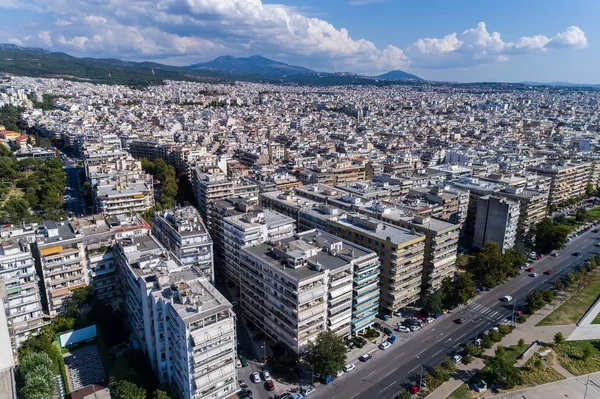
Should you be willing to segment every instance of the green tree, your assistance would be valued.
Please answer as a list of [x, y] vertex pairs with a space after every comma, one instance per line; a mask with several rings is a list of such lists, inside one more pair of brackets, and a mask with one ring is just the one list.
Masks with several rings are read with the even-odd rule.
[[489, 334], [483, 334], [481, 338], [481, 346], [486, 349], [488, 349], [492, 347], [493, 346], [493, 342]]
[[113, 391], [116, 399], [146, 399], [146, 390], [139, 387], [135, 384], [125, 380], [121, 380], [116, 382], [111, 385]]
[[[516, 249], [508, 249], [504, 251], [504, 256], [509, 263], [513, 268], [517, 268], [525, 264], [526, 262], [526, 256], [524, 252]], [[513, 270], [510, 270], [509, 274], [512, 274]]]
[[522, 338], [520, 338], [518, 342], [518, 347], [521, 349], [525, 347], [526, 345], [526, 343], [524, 339]]
[[441, 294], [443, 303], [445, 307], [450, 308], [458, 305], [458, 300], [456, 296], [456, 292], [453, 280], [449, 277], [445, 277], [441, 282], [440, 290], [438, 290]]
[[545, 302], [543, 296], [541, 292], [536, 290], [531, 293], [527, 298], [526, 302], [530, 313], [532, 313], [542, 308], [545, 304]]
[[568, 220], [567, 216], [563, 213], [557, 213], [552, 219], [554, 224], [558, 225], [560, 224], [564, 224], [568, 222]]
[[596, 194], [595, 193], [594, 187], [592, 184], [588, 183], [586, 186], [585, 196], [590, 197]]
[[587, 210], [585, 207], [581, 207], [577, 209], [575, 216], [575, 220], [581, 222], [585, 221], [587, 216]]
[[555, 344], [559, 345], [564, 343], [565, 342], [565, 338], [563, 334], [560, 331], [555, 334], [553, 339]]
[[335, 375], [338, 371], [342, 370], [346, 362], [346, 348], [344, 344], [343, 339], [331, 331], [324, 331], [319, 334], [315, 340], [309, 344], [307, 360], [311, 365], [315, 373], [322, 377], [331, 376]]
[[403, 390], [397, 395], [396, 399], [411, 399], [413, 398], [412, 394], [405, 390]]
[[23, 221], [29, 213], [29, 203], [25, 199], [14, 197], [10, 197], [4, 206], [4, 211], [8, 214], [9, 220], [13, 223], [17, 223]]
[[42, 352], [32, 352], [27, 354], [20, 359], [20, 365], [18, 371], [18, 375], [19, 385], [21, 386], [20, 393], [25, 399], [43, 399], [52, 397], [55, 389], [55, 381], [56, 369], [54, 363], [46, 353]]
[[152, 399], [171, 399], [169, 395], [165, 391], [157, 389], [153, 393]]
[[498, 244], [494, 242], [490, 242], [483, 247], [478, 254], [470, 259], [465, 269], [471, 273], [474, 281], [479, 285], [489, 287], [493, 287], [505, 281], [508, 277], [516, 275], [515, 267], [523, 264], [525, 260], [523, 255], [516, 251], [507, 250], [507, 253], [503, 254]]
[[422, 298], [423, 307], [432, 314], [441, 314], [443, 309], [443, 296], [442, 292], [438, 290], [428, 294]]
[[550, 219], [546, 217], [537, 224], [535, 231], [535, 247], [537, 252], [544, 254], [546, 254], [554, 250], [564, 247], [564, 242], [568, 233], [563, 229], [559, 229], [554, 225]]
[[455, 284], [456, 299], [458, 304], [465, 304], [471, 299], [475, 297], [476, 295], [473, 279], [471, 274], [467, 272], [460, 274], [457, 278]]
[[500, 385], [508, 389], [510, 389], [517, 385], [522, 384], [523, 380], [520, 370], [514, 366], [514, 364], [509, 360], [505, 358], [503, 351], [496, 351], [496, 356], [486, 360], [486, 364], [489, 370], [488, 375], [489, 383]]
[[543, 300], [547, 303], [553, 302], [556, 297], [556, 294], [551, 290], [543, 290], [542, 293]]

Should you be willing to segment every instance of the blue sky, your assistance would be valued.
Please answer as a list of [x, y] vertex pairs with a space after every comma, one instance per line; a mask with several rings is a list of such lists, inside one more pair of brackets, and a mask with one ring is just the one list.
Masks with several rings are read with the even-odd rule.
[[281, 0], [276, 3], [258, 0], [0, 0], [0, 41], [61, 51], [77, 56], [114, 57], [130, 60], [149, 60], [177, 65], [207, 61], [221, 55], [247, 56], [256, 54], [322, 71], [343, 71], [374, 74], [400, 69], [434, 80], [467, 81], [565, 81], [581, 83], [600, 83], [599, 69], [600, 55], [596, 48], [600, 38], [600, 26], [596, 21], [600, 13], [600, 1], [506, 0], [500, 2], [461, 0], [302, 0]]

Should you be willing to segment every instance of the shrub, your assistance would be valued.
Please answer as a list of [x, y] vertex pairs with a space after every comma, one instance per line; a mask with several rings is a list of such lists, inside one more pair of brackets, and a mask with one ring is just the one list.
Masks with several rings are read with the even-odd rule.
[[502, 338], [502, 334], [498, 331], [493, 330], [489, 332], [489, 335], [492, 341], [495, 342], [500, 342]]
[[462, 363], [466, 365], [470, 364], [473, 360], [473, 356], [469, 354], [466, 354], [462, 359]]
[[545, 302], [548, 303], [552, 302], [556, 297], [556, 294], [551, 290], [546, 290], [542, 292], [542, 296]]
[[517, 317], [517, 320], [516, 318], [517, 323], [523, 323], [527, 321], [527, 317], [524, 315], [520, 315], [522, 316]]
[[557, 332], [554, 336], [554, 343], [558, 345], [562, 344], [565, 342], [565, 338], [564, 336], [561, 332]]
[[489, 334], [483, 334], [481, 338], [481, 346], [486, 349], [492, 348], [493, 342]]
[[500, 324], [499, 329], [500, 334], [505, 335], [509, 334], [512, 330], [511, 330], [510, 326], [506, 325], [501, 325]]
[[518, 347], [520, 348], [524, 348], [526, 346], [526, 342], [525, 341], [523, 338], [520, 338], [518, 342]]
[[543, 363], [542, 359], [538, 358], [536, 358], [534, 362], [534, 367], [538, 369], [542, 369], [543, 367]]

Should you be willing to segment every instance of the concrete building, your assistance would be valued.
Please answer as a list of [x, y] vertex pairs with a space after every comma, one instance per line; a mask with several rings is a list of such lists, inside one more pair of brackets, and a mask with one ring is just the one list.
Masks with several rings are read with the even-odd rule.
[[519, 219], [517, 231], [517, 240], [519, 241], [529, 234], [532, 228], [546, 216], [546, 210], [549, 195], [548, 191], [542, 191], [534, 189], [524, 188], [507, 188], [497, 192], [498, 196], [504, 197], [518, 202], [520, 207]]
[[169, 251], [185, 266], [194, 266], [203, 273], [206, 278], [210, 281], [214, 281], [213, 242], [196, 208], [191, 206], [155, 212], [152, 229], [154, 234]]
[[517, 235], [517, 228], [519, 220], [520, 210], [520, 205], [518, 202], [494, 195], [488, 195], [480, 198], [477, 209], [477, 219], [474, 237], [474, 248], [481, 248], [490, 242], [494, 242], [498, 243], [502, 251], [513, 247], [515, 243]]
[[119, 268], [123, 310], [128, 316], [135, 342], [146, 354], [160, 382], [169, 384], [181, 398], [208, 399], [228, 398], [238, 390], [237, 374], [235, 366], [236, 342], [235, 315], [230, 304], [194, 266], [188, 267], [171, 258], [169, 252], [152, 236], [143, 236], [123, 240], [117, 247], [116, 256]]
[[50, 323], [43, 320], [42, 298], [39, 289], [39, 279], [36, 274], [35, 263], [26, 238], [16, 237], [3, 240], [0, 244], [0, 302], [4, 302], [4, 309], [0, 309], [0, 313], [5, 312], [8, 323], [11, 345], [16, 354], [16, 348], [31, 335], [35, 335], [43, 326]]
[[[17, 387], [15, 379], [15, 362], [11, 348], [11, 340], [8, 327], [8, 322], [4, 312], [0, 311], [0, 399], [17, 399]], [[0, 310], [5, 307], [1, 298], [0, 300]]]
[[258, 197], [258, 187], [253, 183], [245, 181], [237, 181], [229, 179], [223, 175], [217, 175], [204, 173], [196, 167], [192, 184], [198, 207], [203, 217], [206, 217], [207, 212], [207, 208], [212, 202], [230, 197]]
[[153, 207], [155, 203], [154, 198], [153, 177], [147, 174], [136, 172], [112, 171], [106, 174], [95, 173], [91, 175], [94, 204], [97, 212], [109, 215], [140, 213], [145, 211]]
[[377, 310], [377, 278], [378, 260], [376, 254], [330, 234], [317, 230], [312, 230], [275, 242], [268, 242], [240, 249], [241, 277], [241, 303], [244, 314], [268, 336], [299, 354], [306, 352], [309, 343], [321, 332], [328, 330], [344, 337], [359, 331], [372, 324]]
[[279, 240], [291, 237], [295, 234], [296, 230], [295, 220], [286, 216], [268, 209], [256, 209], [251, 211], [230, 216], [223, 218], [221, 229], [223, 237], [223, 259], [224, 273], [227, 279], [240, 287], [240, 265], [239, 252], [241, 248], [260, 244], [269, 241], [277, 242]]
[[566, 201], [571, 198], [579, 197], [585, 194], [586, 187], [592, 176], [592, 162], [582, 162], [580, 163], [566, 163], [563, 165], [552, 165], [546, 164], [530, 167], [527, 170], [543, 176], [547, 176], [551, 178], [550, 190], [548, 200], [549, 204], [558, 204]]

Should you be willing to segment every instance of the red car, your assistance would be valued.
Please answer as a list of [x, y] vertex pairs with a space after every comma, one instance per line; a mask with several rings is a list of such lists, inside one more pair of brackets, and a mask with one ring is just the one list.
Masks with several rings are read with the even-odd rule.
[[419, 393], [419, 389], [420, 390], [418, 386], [416, 385], [412, 385], [410, 388], [409, 392], [412, 394], [416, 394]]
[[549, 275], [550, 275], [554, 272], [552, 270], [548, 270], [544, 272], [544, 274]]
[[265, 382], [265, 388], [269, 391], [274, 391], [275, 389], [275, 388], [274, 384], [272, 380], [268, 380], [266, 381]]
[[535, 268], [534, 270], [534, 267], [530, 267], [526, 270], [529, 272], [534, 272]]
[[537, 255], [536, 258], [538, 260], [542, 259], [542, 255]]
[[426, 320], [426, 317], [420, 314], [417, 314], [414, 316], [418, 319], [423, 321]]

